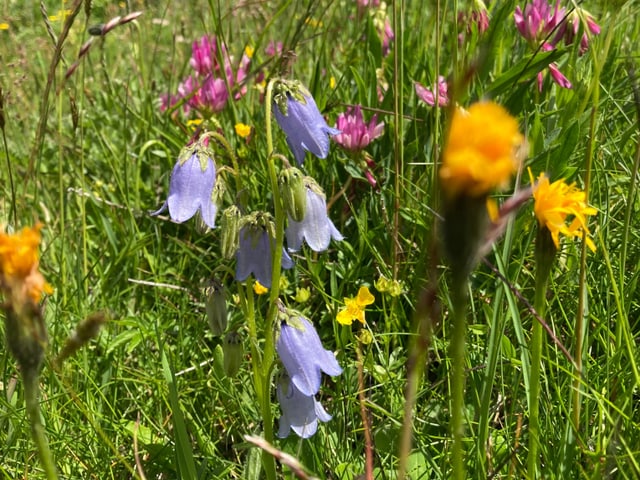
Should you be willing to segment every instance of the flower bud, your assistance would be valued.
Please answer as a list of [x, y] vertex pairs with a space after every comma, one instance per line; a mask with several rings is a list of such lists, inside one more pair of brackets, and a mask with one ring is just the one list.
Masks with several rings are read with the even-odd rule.
[[206, 315], [211, 329], [214, 335], [218, 336], [223, 334], [227, 326], [228, 320], [226, 298], [224, 287], [218, 282], [214, 280], [210, 286], [205, 291], [207, 296], [205, 304], [206, 310]]
[[281, 193], [285, 209], [290, 217], [294, 220], [298, 222], [302, 221], [306, 212], [307, 194], [304, 180], [304, 176], [300, 170], [294, 167], [281, 170], [279, 181]]
[[243, 350], [241, 336], [235, 331], [229, 333], [225, 336], [222, 348], [224, 354], [223, 365], [226, 376], [234, 377], [239, 371], [243, 357]]
[[239, 244], [239, 235], [241, 214], [238, 208], [234, 204], [223, 211], [221, 222], [221, 252], [224, 259], [232, 259], [237, 251]]

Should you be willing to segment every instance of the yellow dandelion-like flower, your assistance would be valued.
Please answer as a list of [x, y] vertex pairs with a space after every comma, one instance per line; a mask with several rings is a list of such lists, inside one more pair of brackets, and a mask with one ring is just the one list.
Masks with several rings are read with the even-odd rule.
[[0, 287], [14, 302], [23, 303], [27, 297], [36, 304], [44, 293], [50, 294], [53, 290], [38, 270], [39, 262], [38, 249], [40, 242], [40, 224], [32, 228], [27, 227], [15, 234], [0, 233]]
[[242, 138], [244, 138], [248, 137], [251, 132], [251, 127], [248, 125], [241, 123], [237, 123], [235, 126], [235, 130], [237, 135], [238, 135]]
[[518, 148], [523, 142], [523, 136], [519, 133], [518, 122], [501, 106], [492, 102], [481, 102], [472, 105], [467, 111], [456, 109], [451, 122], [450, 129], [443, 153], [443, 162], [439, 173], [443, 189], [448, 196], [455, 197], [462, 194], [469, 197], [480, 197], [497, 188], [505, 188], [519, 164], [517, 153]]
[[0, 22], [0, 30], [9, 30], [10, 27], [8, 23], [4, 22]]
[[360, 288], [356, 297], [348, 298], [344, 298], [345, 308], [338, 313], [336, 318], [338, 322], [344, 325], [351, 325], [355, 319], [363, 324], [365, 323], [365, 307], [372, 304], [375, 300], [375, 297], [369, 291], [368, 287], [364, 286]]
[[253, 288], [254, 292], [258, 295], [262, 295], [268, 292], [269, 289], [256, 280], [253, 286]]
[[[590, 235], [586, 217], [597, 213], [596, 209], [587, 205], [585, 192], [576, 187], [575, 183], [568, 185], [563, 179], [551, 183], [545, 174], [541, 173], [533, 189], [534, 205], [534, 211], [540, 225], [548, 229], [556, 247], [559, 248], [559, 235], [562, 234], [569, 237], [582, 237], [584, 231], [586, 244], [590, 250], [595, 251], [595, 244], [588, 235]], [[529, 169], [530, 178], [533, 184], [533, 175]], [[568, 217], [572, 218], [568, 224]]]

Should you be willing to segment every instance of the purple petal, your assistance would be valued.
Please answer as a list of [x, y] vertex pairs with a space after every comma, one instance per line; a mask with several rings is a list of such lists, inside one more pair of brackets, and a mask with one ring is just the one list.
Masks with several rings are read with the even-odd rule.
[[214, 162], [210, 158], [203, 172], [199, 159], [193, 154], [184, 164], [177, 163], [172, 172], [167, 203], [171, 218], [176, 222], [181, 223], [193, 217], [200, 207], [207, 202], [211, 202], [211, 196], [215, 183], [216, 174]]

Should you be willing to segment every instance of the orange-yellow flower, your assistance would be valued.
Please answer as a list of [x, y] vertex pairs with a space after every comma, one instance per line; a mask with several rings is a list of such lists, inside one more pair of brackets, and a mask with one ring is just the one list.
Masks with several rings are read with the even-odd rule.
[[[568, 186], [563, 179], [550, 183], [549, 179], [545, 174], [541, 173], [533, 189], [534, 205], [534, 211], [540, 225], [546, 227], [550, 233], [556, 248], [559, 248], [559, 234], [571, 237], [582, 237], [584, 232], [586, 245], [595, 252], [595, 245], [589, 237], [590, 233], [587, 224], [586, 216], [597, 213], [596, 209], [587, 205], [585, 192], [576, 187], [575, 182]], [[530, 180], [533, 184], [533, 175], [529, 169]], [[568, 217], [572, 220], [567, 225]]]
[[268, 292], [269, 290], [267, 287], [263, 286], [260, 282], [256, 280], [253, 286], [254, 293], [258, 295], [262, 295]]
[[35, 303], [39, 302], [43, 293], [52, 294], [52, 288], [45, 280], [38, 269], [39, 262], [38, 249], [40, 242], [40, 224], [32, 228], [27, 227], [15, 234], [0, 233], [0, 289], [14, 302], [24, 303], [27, 297]]
[[338, 313], [336, 318], [338, 322], [344, 325], [351, 325], [354, 320], [359, 320], [363, 325], [365, 322], [365, 307], [372, 304], [375, 300], [375, 298], [366, 286], [360, 287], [360, 288], [356, 297], [344, 298], [345, 308]]
[[241, 123], [237, 123], [235, 126], [235, 130], [237, 134], [238, 135], [242, 138], [244, 138], [248, 137], [251, 132], [251, 127], [248, 125]]
[[451, 197], [462, 195], [473, 197], [480, 197], [492, 190], [506, 187], [512, 175], [517, 169], [519, 161], [517, 154], [518, 148], [523, 142], [523, 136], [519, 133], [518, 122], [501, 106], [492, 102], [481, 102], [472, 105], [467, 111], [459, 108], [455, 110], [443, 154], [443, 162], [439, 173], [444, 192]]

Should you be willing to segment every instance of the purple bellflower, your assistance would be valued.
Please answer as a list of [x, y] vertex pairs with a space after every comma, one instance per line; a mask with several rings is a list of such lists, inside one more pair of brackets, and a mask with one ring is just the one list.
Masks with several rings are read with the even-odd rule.
[[277, 387], [277, 397], [282, 411], [282, 415], [279, 420], [279, 425], [278, 438], [286, 438], [292, 429], [299, 437], [305, 439], [311, 437], [317, 432], [318, 421], [327, 422], [332, 418], [315, 398], [313, 395], [307, 396], [300, 392], [296, 387], [294, 383], [290, 381], [289, 377], [285, 375], [279, 381]]
[[[243, 224], [239, 231], [239, 246], [236, 252], [236, 280], [241, 282], [247, 279], [252, 272], [257, 281], [266, 288], [271, 288], [272, 272], [272, 246], [275, 236], [273, 223], [269, 214], [258, 212], [245, 217]], [[287, 269], [293, 268], [294, 262], [283, 248], [281, 264], [282, 268]]]
[[322, 371], [331, 376], [341, 375], [342, 370], [332, 352], [323, 348], [321, 341], [315, 329], [309, 320], [294, 312], [286, 316], [286, 320], [282, 322], [279, 335], [276, 342], [276, 349], [285, 368], [291, 379], [291, 383], [303, 396], [313, 396], [319, 391]]
[[310, 93], [303, 87], [295, 83], [281, 81], [275, 88], [281, 87], [274, 97], [274, 114], [279, 125], [286, 135], [287, 142], [299, 165], [303, 163], [307, 150], [317, 157], [323, 159], [327, 157], [330, 145], [329, 135], [338, 135], [340, 131], [328, 126]]
[[192, 218], [198, 211], [206, 225], [211, 228], [215, 228], [215, 219], [218, 207], [215, 200], [214, 191], [216, 183], [216, 167], [213, 160], [214, 154], [207, 144], [209, 139], [205, 137], [192, 145], [183, 148], [171, 175], [168, 198], [159, 210], [151, 214], [156, 216], [168, 209], [171, 218], [174, 222], [181, 223]]
[[341, 241], [344, 238], [336, 228], [328, 216], [325, 195], [312, 177], [305, 177], [304, 181], [306, 189], [306, 206], [304, 216], [300, 222], [296, 221], [288, 214], [288, 225], [286, 231], [287, 246], [290, 251], [298, 251], [301, 247], [304, 239], [313, 251], [318, 252], [325, 251], [328, 247], [332, 238], [337, 241]]

